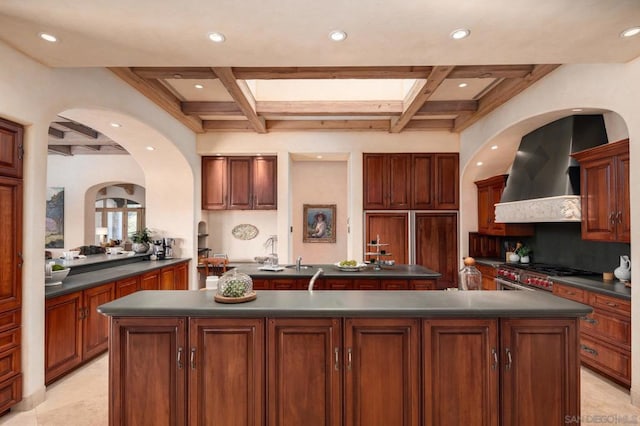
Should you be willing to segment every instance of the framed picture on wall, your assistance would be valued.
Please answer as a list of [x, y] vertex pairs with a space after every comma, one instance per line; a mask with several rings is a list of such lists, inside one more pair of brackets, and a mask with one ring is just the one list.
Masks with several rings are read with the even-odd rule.
[[46, 219], [45, 248], [64, 248], [64, 188], [60, 187], [47, 187], [46, 212]]
[[303, 236], [303, 242], [314, 243], [336, 243], [336, 238], [335, 232], [336, 228], [336, 204], [324, 205], [303, 204], [303, 227], [304, 231]]

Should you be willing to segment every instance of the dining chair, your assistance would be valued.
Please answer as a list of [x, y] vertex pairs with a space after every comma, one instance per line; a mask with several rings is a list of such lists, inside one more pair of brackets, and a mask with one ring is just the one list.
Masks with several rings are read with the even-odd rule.
[[203, 263], [205, 267], [205, 276], [215, 275], [219, 276], [227, 271], [228, 260], [225, 255], [225, 257], [211, 257], [203, 259]]

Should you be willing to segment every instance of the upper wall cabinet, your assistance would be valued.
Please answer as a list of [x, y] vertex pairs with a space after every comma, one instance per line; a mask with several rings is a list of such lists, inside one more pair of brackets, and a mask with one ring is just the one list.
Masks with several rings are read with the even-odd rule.
[[483, 180], [474, 182], [477, 187], [478, 217], [478, 233], [483, 235], [504, 236], [529, 236], [534, 235], [535, 229], [533, 224], [495, 223], [495, 204], [500, 202], [501, 196], [506, 184], [507, 175], [498, 175]]
[[629, 139], [598, 146], [572, 155], [580, 162], [581, 176], [582, 232], [582, 240], [630, 242], [630, 199]]
[[277, 157], [251, 157], [245, 156], [223, 157], [202, 157], [202, 210], [262, 210], [277, 209]]
[[23, 129], [21, 125], [4, 120], [0, 118], [0, 176], [22, 178], [23, 176]]
[[363, 155], [363, 206], [365, 210], [384, 209], [421, 209], [425, 210], [440, 209], [458, 209], [459, 203], [459, 184], [458, 153], [441, 153], [391, 154], [369, 153]]

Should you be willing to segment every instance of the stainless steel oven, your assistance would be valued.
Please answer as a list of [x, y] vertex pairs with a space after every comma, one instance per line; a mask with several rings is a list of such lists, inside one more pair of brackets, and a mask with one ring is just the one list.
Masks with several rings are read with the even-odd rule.
[[533, 288], [518, 284], [501, 278], [495, 278], [496, 288], [498, 290], [518, 290], [535, 291], [535, 289]]

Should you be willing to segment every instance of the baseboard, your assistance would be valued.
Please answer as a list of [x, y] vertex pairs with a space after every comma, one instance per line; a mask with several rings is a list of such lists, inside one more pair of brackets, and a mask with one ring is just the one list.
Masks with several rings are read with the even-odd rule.
[[640, 407], [640, 392], [636, 391], [633, 387], [630, 391], [630, 400], [631, 404], [635, 406]]
[[34, 409], [38, 405], [45, 401], [46, 387], [42, 386], [42, 387], [30, 395], [23, 397], [21, 401], [12, 407], [12, 411], [28, 411]]

